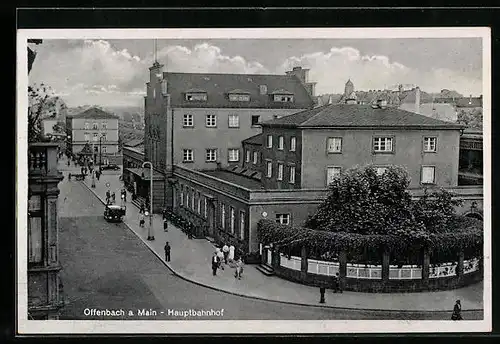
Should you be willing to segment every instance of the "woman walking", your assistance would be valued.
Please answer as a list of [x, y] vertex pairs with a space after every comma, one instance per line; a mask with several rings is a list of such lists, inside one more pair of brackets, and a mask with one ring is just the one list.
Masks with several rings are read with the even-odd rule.
[[462, 316], [461, 315], [461, 305], [460, 300], [457, 300], [455, 305], [454, 306], [454, 307], [452, 315], [451, 320], [463, 320]]

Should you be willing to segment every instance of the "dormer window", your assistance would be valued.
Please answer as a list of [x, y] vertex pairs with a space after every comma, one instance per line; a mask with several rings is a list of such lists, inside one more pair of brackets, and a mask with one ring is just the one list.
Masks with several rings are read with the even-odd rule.
[[207, 95], [206, 91], [199, 89], [192, 89], [185, 92], [185, 99], [188, 101], [207, 101]]
[[246, 91], [237, 89], [228, 92], [228, 96], [230, 101], [239, 102], [245, 102], [250, 101], [250, 93]]
[[294, 100], [294, 98], [293, 93], [290, 92], [283, 89], [280, 89], [273, 92], [272, 91], [273, 99], [276, 102], [293, 102]]

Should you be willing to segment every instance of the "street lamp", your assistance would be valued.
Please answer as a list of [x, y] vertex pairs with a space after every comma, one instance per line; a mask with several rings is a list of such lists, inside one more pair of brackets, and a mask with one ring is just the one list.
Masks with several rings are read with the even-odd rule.
[[148, 235], [147, 240], [155, 240], [154, 236], [152, 233], [152, 228], [153, 208], [153, 167], [151, 162], [145, 162], [142, 164], [142, 168], [146, 168], [145, 167], [148, 163], [150, 167], [150, 213], [149, 222]]
[[99, 171], [102, 172], [102, 136], [103, 138], [102, 133], [99, 138]]

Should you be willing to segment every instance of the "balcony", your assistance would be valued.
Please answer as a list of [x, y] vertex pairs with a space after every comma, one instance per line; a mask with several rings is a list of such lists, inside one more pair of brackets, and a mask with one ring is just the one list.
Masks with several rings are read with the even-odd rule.
[[46, 176], [51, 177], [57, 177], [60, 175], [58, 171], [57, 153], [58, 145], [57, 143], [30, 143], [28, 149], [28, 166], [29, 176], [32, 177]]

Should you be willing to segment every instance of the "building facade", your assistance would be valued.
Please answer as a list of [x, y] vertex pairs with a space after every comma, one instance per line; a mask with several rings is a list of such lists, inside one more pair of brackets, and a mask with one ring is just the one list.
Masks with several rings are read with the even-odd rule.
[[459, 138], [462, 126], [437, 120], [409, 112], [384, 106], [334, 104], [263, 123], [262, 171], [263, 183], [268, 189], [326, 188], [333, 178], [347, 169], [357, 165], [374, 164], [381, 172], [389, 165], [398, 165], [405, 166], [411, 178], [410, 187], [432, 186], [453, 187], [458, 185]]
[[122, 164], [122, 155], [119, 149], [119, 133], [118, 124], [119, 118], [114, 115], [95, 107], [92, 107], [78, 114], [71, 116], [67, 116], [66, 121], [67, 145], [68, 153], [72, 155], [77, 155], [83, 150], [86, 145], [91, 146], [94, 153], [94, 157], [90, 157], [98, 163], [107, 164]]
[[60, 310], [63, 306], [62, 290], [59, 275], [61, 267], [59, 260], [58, 229], [58, 220], [57, 209], [59, 189], [58, 184], [63, 178], [57, 167], [57, 144], [51, 143], [33, 143], [29, 145], [28, 158], [28, 224], [27, 228], [28, 236], [28, 319], [41, 320], [58, 319]]
[[[260, 123], [311, 108], [313, 104], [314, 83], [307, 81], [307, 70], [297, 67], [283, 75], [206, 74], [190, 73], [171, 73], [163, 72], [163, 66], [156, 62], [150, 69], [150, 80], [147, 84], [147, 94], [145, 98], [145, 159], [152, 162], [156, 170], [168, 179], [173, 175], [173, 165], [195, 170], [207, 170], [236, 165], [241, 165], [243, 159], [242, 140], [260, 133]], [[165, 183], [165, 207], [172, 202], [172, 190], [168, 187], [169, 183]]]

